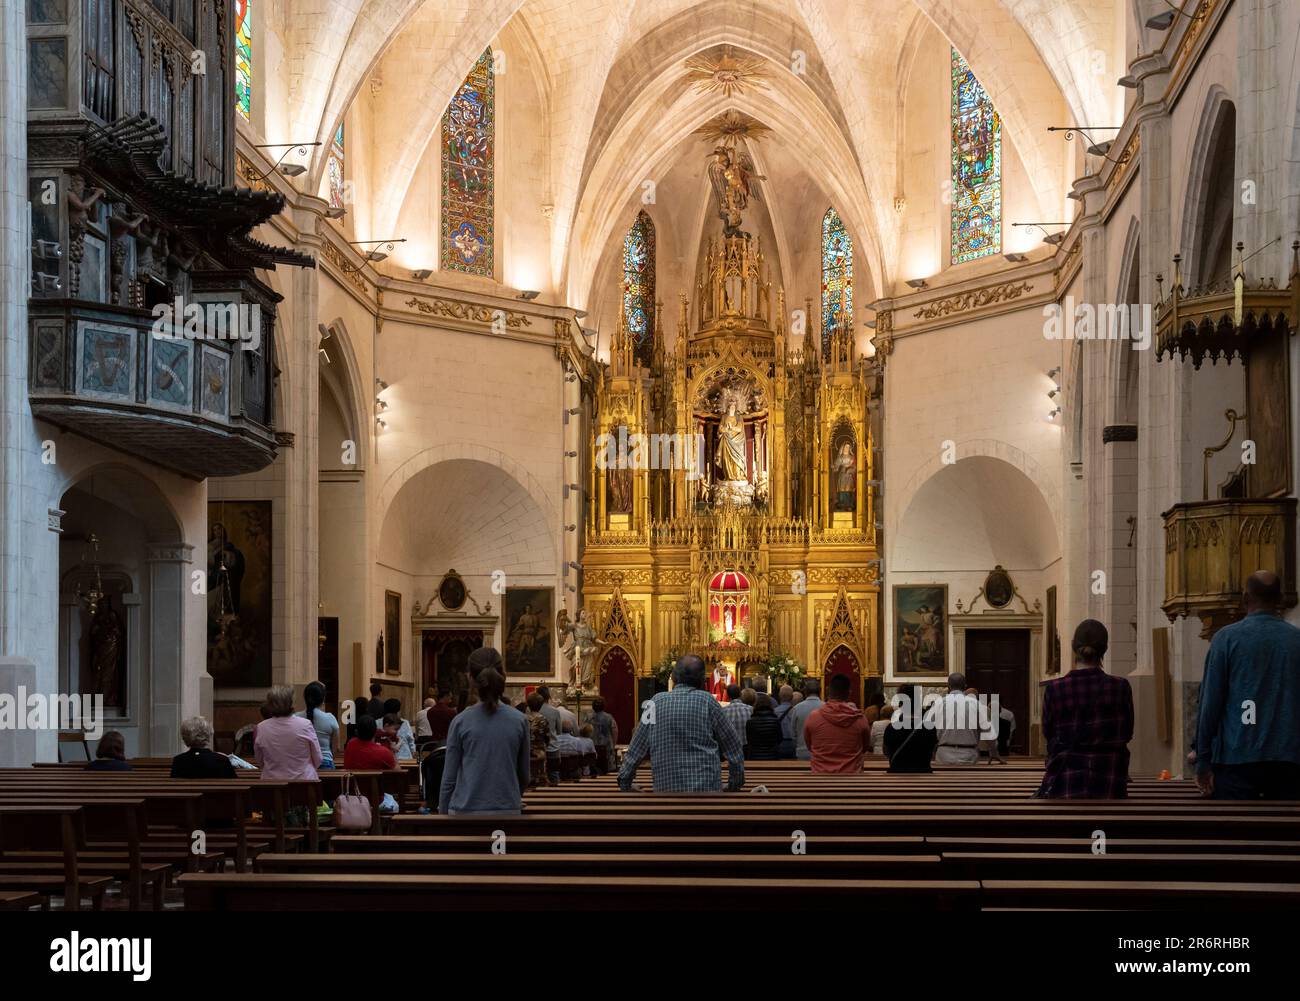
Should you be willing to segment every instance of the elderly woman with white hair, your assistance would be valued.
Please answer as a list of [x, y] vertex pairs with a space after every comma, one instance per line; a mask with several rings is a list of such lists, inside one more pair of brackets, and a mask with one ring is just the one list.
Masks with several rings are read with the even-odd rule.
[[188, 750], [174, 757], [171, 769], [171, 777], [188, 779], [225, 778], [236, 778], [235, 771], [227, 755], [211, 750], [213, 731], [211, 724], [202, 716], [197, 716], [185, 720], [181, 725], [180, 732], [182, 742], [187, 746]]

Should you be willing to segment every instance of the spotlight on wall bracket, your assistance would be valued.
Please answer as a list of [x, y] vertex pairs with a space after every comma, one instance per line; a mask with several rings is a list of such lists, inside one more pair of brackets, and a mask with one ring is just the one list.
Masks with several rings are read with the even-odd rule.
[[347, 211], [346, 207], [342, 206], [332, 206], [327, 209], [325, 215], [327, 219], [336, 220], [342, 219], [346, 215]]
[[1064, 242], [1065, 234], [1060, 232], [1048, 234], [1044, 238], [1044, 243], [1054, 246], [1059, 246]]
[[371, 247], [368, 251], [358, 250], [365, 261], [376, 263], [386, 260], [394, 250], [397, 243], [407, 242], [405, 238], [394, 238], [390, 239], [355, 241], [349, 241], [349, 246], [360, 247]]
[[571, 415], [578, 415], [581, 411], [581, 408], [577, 407], [567, 408], [563, 410], [563, 423], [566, 427], [569, 424]]
[[1140, 83], [1137, 77], [1130, 74], [1126, 74], [1117, 81], [1118, 86], [1128, 89], [1135, 89], [1139, 87]]
[[526, 290], [520, 292], [517, 297], [518, 299], [531, 302], [539, 297], [541, 291], [533, 290]]
[[1178, 13], [1172, 9], [1168, 11], [1162, 12], [1147, 19], [1144, 26], [1149, 29], [1163, 31], [1168, 30], [1172, 25]]
[[565, 525], [565, 532], [577, 532], [577, 525], [575, 524]]
[[1052, 409], [1048, 414], [1048, 420], [1054, 420], [1061, 412], [1061, 408], [1058, 406]]
[[423, 281], [428, 279], [433, 273], [432, 269], [419, 269], [412, 272], [412, 278], [418, 281]]
[[375, 382], [378, 387], [380, 391], [386, 390], [389, 385], [386, 381], [376, 378]]
[[905, 284], [915, 290], [922, 290], [928, 288], [928, 284], [925, 279], [918, 278], [914, 279], [906, 280]]
[[1025, 263], [1028, 259], [1027, 255], [1022, 253], [1008, 252], [1003, 255], [1006, 260], [1012, 263]]

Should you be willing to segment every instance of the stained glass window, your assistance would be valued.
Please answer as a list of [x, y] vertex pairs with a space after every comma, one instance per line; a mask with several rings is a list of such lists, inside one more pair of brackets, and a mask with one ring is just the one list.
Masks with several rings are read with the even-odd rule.
[[252, 68], [252, 35], [250, 5], [252, 0], [235, 0], [236, 103], [239, 114], [246, 120], [251, 120]]
[[344, 124], [341, 122], [331, 143], [327, 166], [329, 186], [329, 204], [335, 208], [343, 208], [345, 204], [345, 137]]
[[851, 329], [853, 321], [853, 253], [852, 240], [839, 214], [831, 206], [822, 218], [822, 345], [823, 357], [829, 357], [830, 338], [835, 324], [842, 319]]
[[635, 344], [634, 352], [638, 362], [649, 365], [653, 355], [655, 315], [655, 270], [656, 260], [654, 223], [642, 209], [625, 237], [623, 251], [623, 310], [624, 320]]
[[443, 118], [442, 133], [441, 268], [492, 278], [494, 273], [493, 236], [494, 208], [494, 91], [493, 58], [490, 47], [481, 56], [452, 100]]
[[1001, 127], [1000, 116], [963, 57], [953, 48], [951, 54], [951, 120], [952, 138], [951, 263], [956, 264], [1000, 252], [1002, 215], [1001, 194]]

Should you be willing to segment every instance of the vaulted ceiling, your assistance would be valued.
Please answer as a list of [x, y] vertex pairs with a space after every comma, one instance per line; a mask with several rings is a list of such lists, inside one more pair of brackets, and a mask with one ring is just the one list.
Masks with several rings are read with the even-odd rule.
[[[699, 155], [690, 134], [725, 106], [743, 111], [772, 129], [773, 163], [787, 162], [815, 177], [822, 192], [844, 216], [876, 281], [892, 281], [898, 274], [902, 226], [896, 206], [908, 81], [922, 35], [937, 29], [964, 55], [998, 109], [1044, 218], [1056, 218], [1067, 183], [1061, 139], [1045, 131], [1064, 113], [1077, 123], [1109, 123], [1124, 111], [1114, 80], [1124, 73], [1126, 39], [1158, 0], [683, 0], [280, 0], [290, 92], [286, 134], [313, 135], [323, 143], [310, 166], [308, 184], [319, 184], [329, 137], [364, 84], [377, 73], [386, 83], [376, 98], [378, 116], [399, 126], [375, 131], [372, 156], [384, 174], [369, 214], [369, 227], [382, 236], [394, 227], [427, 146], [435, 138], [444, 108], [478, 55], [505, 30], [523, 48], [545, 111], [552, 284], [574, 305], [585, 305], [632, 194], [645, 177], [666, 177], [680, 157]], [[692, 77], [692, 60], [726, 46], [760, 66], [761, 82], [741, 88], [722, 100]]]

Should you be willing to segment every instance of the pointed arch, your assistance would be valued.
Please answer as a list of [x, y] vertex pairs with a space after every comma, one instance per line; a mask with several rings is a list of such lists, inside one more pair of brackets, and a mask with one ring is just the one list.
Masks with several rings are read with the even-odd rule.
[[1236, 107], [1227, 91], [1217, 84], [1210, 88], [1204, 103], [1190, 158], [1191, 168], [1185, 193], [1182, 223], [1183, 270], [1182, 283], [1187, 289], [1227, 279], [1230, 260], [1235, 206], [1235, 159]]
[[444, 113], [441, 131], [442, 165], [441, 218], [441, 268], [493, 279], [495, 263], [494, 219], [495, 117], [495, 88], [492, 51], [489, 46], [479, 57]]
[[853, 243], [842, 218], [833, 206], [827, 209], [822, 221], [821, 248], [822, 259], [821, 264], [822, 295], [821, 310], [822, 323], [821, 340], [823, 357], [829, 357], [831, 332], [838, 323], [845, 323], [850, 330], [853, 325]]
[[622, 319], [634, 342], [634, 354], [639, 364], [648, 365], [652, 362], [656, 335], [656, 234], [653, 221], [644, 209], [639, 211], [623, 242], [623, 290]]

